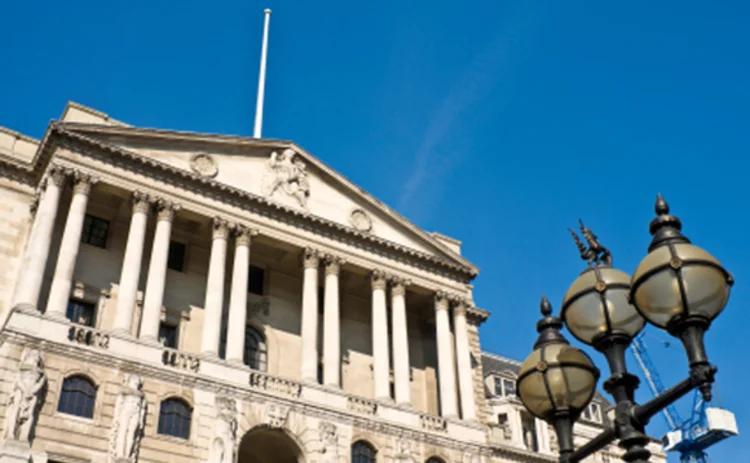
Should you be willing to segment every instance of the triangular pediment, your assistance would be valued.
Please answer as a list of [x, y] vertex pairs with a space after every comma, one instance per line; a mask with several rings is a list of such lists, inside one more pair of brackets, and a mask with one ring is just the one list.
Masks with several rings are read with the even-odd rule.
[[414, 225], [294, 143], [287, 141], [189, 133], [135, 128], [129, 126], [63, 122], [58, 125], [60, 129], [108, 146], [157, 161], [161, 164], [200, 176], [302, 212], [419, 252], [467, 269], [469, 273], [476, 274], [476, 268], [456, 252], [456, 247], [449, 238], [425, 232]]

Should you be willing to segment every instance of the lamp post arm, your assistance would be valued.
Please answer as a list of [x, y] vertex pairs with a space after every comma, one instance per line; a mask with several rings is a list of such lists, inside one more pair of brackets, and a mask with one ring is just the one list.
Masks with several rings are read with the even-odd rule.
[[668, 389], [658, 396], [643, 404], [635, 407], [633, 413], [633, 418], [644, 425], [648, 423], [650, 419], [658, 413], [690, 392], [695, 388], [706, 383], [713, 383], [717, 367], [710, 365], [701, 365], [692, 368], [690, 376], [674, 386]]
[[600, 433], [590, 441], [580, 447], [568, 456], [567, 460], [560, 459], [561, 463], [577, 463], [600, 450], [604, 449], [616, 439], [616, 431], [614, 427], [612, 427], [605, 430]]

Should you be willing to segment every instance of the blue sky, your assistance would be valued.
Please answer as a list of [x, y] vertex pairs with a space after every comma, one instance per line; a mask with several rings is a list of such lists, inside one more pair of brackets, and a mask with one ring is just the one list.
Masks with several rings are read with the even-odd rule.
[[[631, 273], [646, 251], [655, 194], [661, 191], [683, 223], [686, 235], [719, 258], [737, 279], [729, 305], [706, 337], [710, 358], [720, 369], [718, 380], [722, 404], [736, 413], [741, 429], [750, 415], [750, 401], [743, 399], [749, 377], [746, 364], [750, 270], [750, 245], [743, 234], [748, 225], [747, 157], [750, 152], [750, 61], [748, 57], [750, 6], [745, 2], [586, 2], [478, 1], [458, 3], [443, 1], [317, 2], [73, 1], [13, 2], [4, 5], [0, 124], [39, 138], [50, 120], [58, 117], [68, 99], [92, 106], [132, 125], [240, 135], [251, 135], [264, 7], [272, 8], [264, 136], [294, 140], [420, 226], [464, 240], [463, 253], [482, 270], [474, 291], [478, 305], [494, 312], [481, 331], [484, 349], [523, 359], [533, 344], [540, 296], [545, 293], [556, 306], [583, 266], [566, 230], [582, 217], [614, 254], [616, 266]], [[677, 383], [688, 371], [681, 349], [648, 342], [665, 384]], [[713, 461], [733, 461], [748, 444], [742, 435], [713, 448]], [[665, 428], [658, 417], [649, 429], [658, 436]], [[644, 385], [638, 398], [650, 397]], [[606, 370], [602, 356], [593, 357]]]

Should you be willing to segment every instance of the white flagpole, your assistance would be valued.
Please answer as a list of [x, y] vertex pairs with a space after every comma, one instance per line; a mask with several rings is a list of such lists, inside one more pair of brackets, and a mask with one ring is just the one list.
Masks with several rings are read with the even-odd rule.
[[256, 111], [253, 138], [260, 138], [261, 134], [263, 118], [264, 95], [265, 85], [267, 53], [269, 26], [271, 11], [270, 9], [264, 9], [265, 16], [261, 58], [260, 65], [260, 71], [256, 104]]

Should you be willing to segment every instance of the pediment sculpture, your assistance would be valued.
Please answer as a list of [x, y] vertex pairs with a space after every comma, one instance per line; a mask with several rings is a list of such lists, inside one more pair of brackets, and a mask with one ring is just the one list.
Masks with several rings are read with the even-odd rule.
[[276, 151], [272, 152], [268, 164], [269, 176], [266, 180], [266, 185], [264, 189], [264, 197], [271, 198], [279, 191], [289, 197], [294, 199], [301, 207], [306, 208], [308, 199], [310, 195], [310, 186], [306, 166], [299, 155], [292, 149], [288, 148], [279, 153]]
[[31, 431], [36, 422], [47, 382], [42, 353], [37, 348], [25, 348], [22, 354], [21, 359], [6, 409], [4, 439], [29, 443]]
[[217, 415], [214, 426], [214, 436], [210, 451], [209, 463], [234, 463], [234, 452], [237, 428], [238, 424], [236, 414], [236, 403], [234, 399], [223, 397], [216, 397]]
[[142, 380], [137, 374], [126, 374], [115, 404], [115, 411], [110, 440], [110, 454], [112, 462], [136, 462], [145, 425], [147, 402], [142, 389]]

